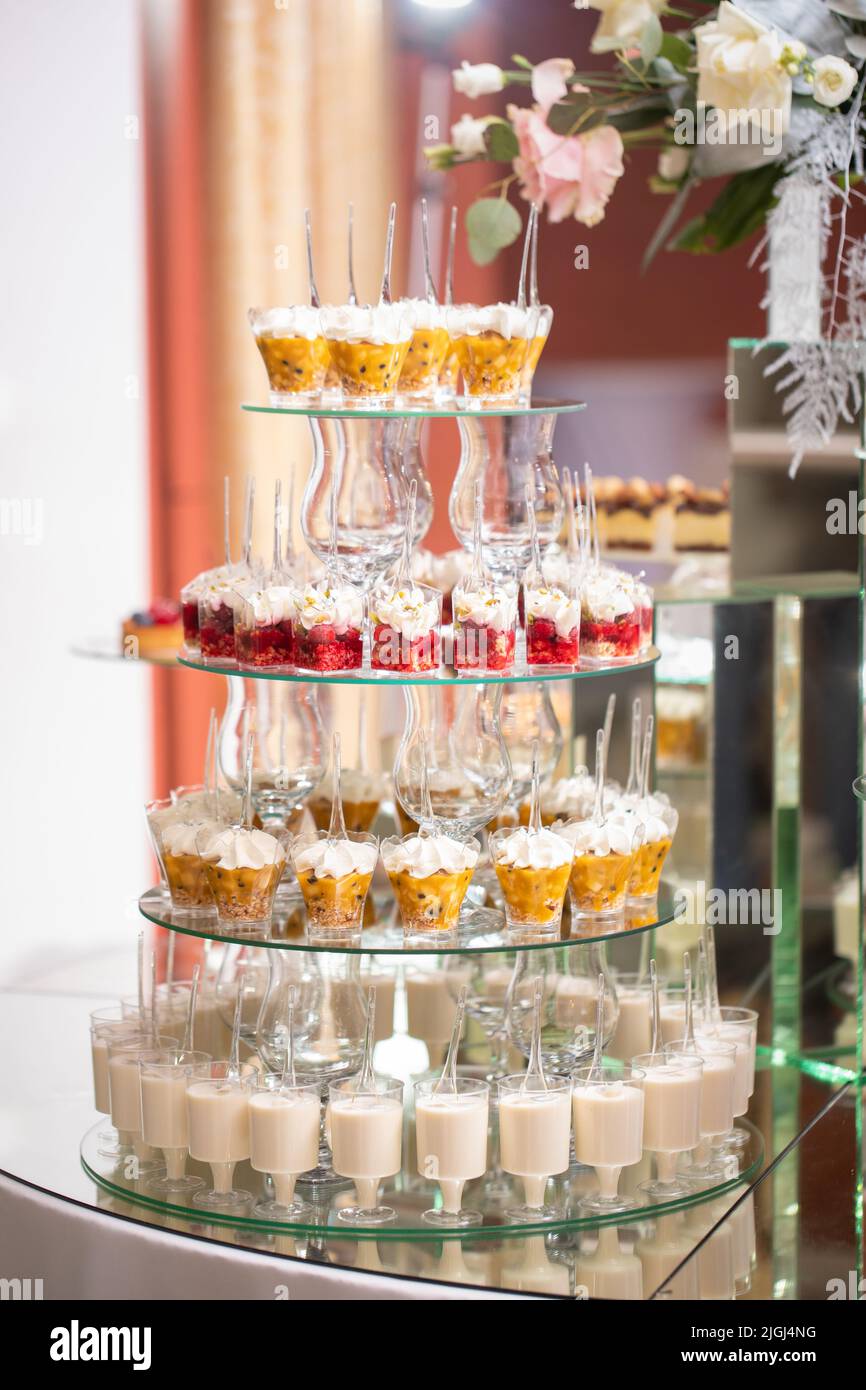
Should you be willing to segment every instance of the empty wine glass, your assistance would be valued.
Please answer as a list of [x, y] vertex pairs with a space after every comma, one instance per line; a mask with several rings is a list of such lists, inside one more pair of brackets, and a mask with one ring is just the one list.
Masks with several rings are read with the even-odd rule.
[[507, 1067], [507, 1048], [506, 1011], [509, 992], [514, 972], [514, 961], [510, 953], [479, 952], [447, 957], [444, 968], [449, 991], [456, 1002], [465, 987], [466, 993], [466, 1014], [478, 1023], [485, 1033], [491, 1051], [491, 1071], [486, 1078], [490, 1083], [505, 1075]]
[[239, 792], [244, 788], [244, 752], [248, 735], [253, 734], [253, 796], [256, 809], [263, 820], [275, 819], [285, 823], [291, 812], [305, 800], [321, 781], [325, 766], [324, 731], [314, 685], [268, 681], [235, 679], [231, 682], [230, 697], [219, 731], [219, 755], [222, 772], [232, 789]]
[[422, 769], [426, 760], [433, 824], [438, 829], [459, 839], [467, 839], [497, 815], [509, 796], [512, 778], [508, 754], [497, 720], [502, 687], [473, 686], [457, 692], [456, 711], [447, 688], [413, 686], [403, 688], [407, 709], [407, 722], [394, 767], [394, 793], [407, 815], [420, 824], [424, 817]]
[[532, 773], [532, 748], [534, 743], [538, 743], [540, 776], [543, 785], [552, 777], [561, 756], [563, 745], [563, 734], [552, 704], [548, 683], [521, 682], [506, 685], [503, 689], [499, 712], [499, 723], [509, 756], [512, 770], [511, 805], [517, 807], [524, 802], [529, 793]]
[[539, 540], [542, 550], [559, 536], [563, 515], [563, 498], [553, 463], [552, 444], [557, 415], [544, 413], [507, 416], [489, 415], [479, 412], [458, 416], [462, 455], [449, 499], [449, 516], [454, 533], [465, 550], [471, 549], [476, 489], [481, 483], [482, 543], [485, 563], [497, 582], [518, 581], [531, 559], [529, 523], [525, 498], [527, 485], [531, 490]]

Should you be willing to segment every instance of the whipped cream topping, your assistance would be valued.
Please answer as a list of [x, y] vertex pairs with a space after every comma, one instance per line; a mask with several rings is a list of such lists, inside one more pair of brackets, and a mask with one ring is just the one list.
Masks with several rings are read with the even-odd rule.
[[630, 856], [633, 851], [633, 831], [619, 819], [609, 819], [600, 825], [591, 820], [573, 822], [562, 826], [561, 833], [569, 838], [573, 844], [575, 858], [589, 855], [603, 857], [613, 854]]
[[316, 584], [310, 583], [294, 593], [294, 608], [296, 618], [307, 631], [320, 624], [332, 624], [340, 634], [350, 628], [360, 630], [363, 620], [363, 602], [361, 594], [349, 584], [331, 584], [326, 580]]
[[530, 308], [520, 308], [515, 304], [500, 302], [483, 306], [471, 304], [452, 306], [447, 312], [447, 322], [452, 338], [475, 336], [492, 331], [505, 339], [533, 337], [538, 312]]
[[560, 867], [571, 862], [573, 856], [572, 845], [564, 836], [546, 828], [534, 832], [526, 827], [520, 827], [496, 842], [495, 857], [498, 862], [518, 868], [539, 870]]
[[452, 607], [455, 620], [481, 627], [486, 626], [498, 631], [507, 631], [515, 626], [517, 613], [517, 595], [500, 585], [491, 585], [476, 589], [456, 588], [452, 597]]
[[443, 835], [413, 835], [404, 840], [383, 848], [383, 862], [387, 873], [406, 873], [421, 880], [438, 872], [456, 874], [475, 867], [480, 852], [473, 844], [460, 842]]
[[261, 589], [247, 590], [244, 593], [245, 602], [252, 611], [253, 620], [257, 625], [270, 626], [293, 620], [295, 613], [295, 591], [290, 585], [276, 584]]
[[554, 623], [557, 635], [562, 638], [568, 637], [579, 624], [580, 616], [580, 605], [578, 600], [557, 586], [533, 586], [526, 586], [525, 595], [525, 608], [527, 618], [548, 620]]
[[665, 819], [649, 810], [644, 810], [639, 803], [635, 813], [635, 818], [643, 828], [644, 843], [651, 844], [670, 838], [672, 832], [670, 827]]
[[374, 625], [383, 625], [399, 633], [401, 637], [409, 641], [425, 636], [437, 627], [439, 622], [439, 598], [429, 597], [423, 588], [412, 586], [396, 588], [383, 588], [375, 591], [372, 598], [373, 609], [371, 615]]
[[227, 580], [215, 582], [210, 582], [199, 595], [199, 602], [214, 613], [223, 607], [228, 607], [234, 612], [238, 612], [243, 602], [242, 593]]
[[239, 827], [225, 827], [199, 852], [210, 862], [215, 862], [218, 867], [228, 870], [247, 869], [260, 869], [284, 862], [285, 853], [281, 844], [275, 837], [262, 830]]
[[410, 326], [413, 331], [424, 329], [437, 329], [445, 327], [445, 307], [420, 298], [407, 298], [399, 301], [409, 314]]
[[248, 319], [255, 334], [260, 337], [283, 338], [302, 338], [312, 341], [322, 336], [321, 319], [319, 309], [309, 305], [295, 305], [283, 307], [267, 308], [253, 308], [248, 311]]
[[588, 618], [594, 621], [611, 622], [633, 613], [637, 606], [628, 592], [628, 587], [620, 573], [609, 569], [597, 569], [589, 572], [584, 578], [581, 591], [583, 609]]
[[578, 768], [572, 777], [558, 779], [550, 785], [541, 789], [541, 804], [543, 811], [554, 814], [574, 814], [586, 803], [587, 797], [591, 800], [594, 796], [594, 781], [586, 768]]
[[323, 838], [296, 849], [293, 855], [296, 872], [301, 873], [311, 870], [318, 876], [339, 880], [351, 874], [373, 874], [378, 856], [378, 849], [375, 843], [357, 842], [350, 840]]
[[209, 818], [197, 821], [174, 821], [162, 827], [161, 838], [164, 853], [174, 856], [188, 855], [193, 856], [201, 856], [204, 847], [209, 848], [212, 840], [225, 829], [225, 825]]
[[415, 551], [412, 558], [412, 571], [414, 578], [444, 592], [448, 593], [468, 571], [472, 559], [464, 549], [450, 551], [440, 555], [421, 548]]
[[407, 342], [410, 338], [412, 330], [410, 313], [402, 302], [389, 304], [322, 306], [322, 327], [326, 339], [351, 342], [367, 342], [384, 345]]

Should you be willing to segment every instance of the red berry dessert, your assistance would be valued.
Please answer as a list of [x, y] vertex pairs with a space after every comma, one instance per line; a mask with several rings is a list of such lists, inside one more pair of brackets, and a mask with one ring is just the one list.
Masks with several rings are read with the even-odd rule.
[[297, 669], [319, 672], [341, 672], [361, 669], [362, 662], [363, 601], [360, 593], [350, 585], [326, 578], [317, 584], [309, 584], [293, 595], [293, 663]]
[[209, 584], [199, 600], [199, 640], [201, 656], [205, 664], [222, 665], [234, 665], [236, 657], [234, 629], [235, 613], [241, 602], [239, 594], [227, 583]]
[[582, 589], [582, 656], [597, 664], [623, 664], [635, 659], [639, 653], [641, 641], [641, 610], [634, 595], [632, 577], [610, 568], [600, 567], [586, 576]]
[[294, 646], [293, 623], [295, 610], [293, 589], [287, 585], [272, 584], [264, 588], [244, 592], [241, 604], [235, 616], [235, 642], [237, 659], [240, 666], [286, 670], [292, 667]]
[[453, 593], [454, 667], [458, 670], [504, 671], [510, 669], [514, 661], [517, 606], [516, 594], [501, 586], [492, 583], [481, 588], [457, 586]]
[[375, 590], [371, 598], [371, 669], [393, 673], [420, 673], [438, 670], [441, 663], [441, 613], [442, 597], [439, 592], [422, 585], [399, 586], [385, 585]]
[[581, 623], [579, 602], [572, 594], [555, 585], [524, 585], [524, 600], [527, 662], [529, 666], [575, 668], [578, 663], [580, 651]]

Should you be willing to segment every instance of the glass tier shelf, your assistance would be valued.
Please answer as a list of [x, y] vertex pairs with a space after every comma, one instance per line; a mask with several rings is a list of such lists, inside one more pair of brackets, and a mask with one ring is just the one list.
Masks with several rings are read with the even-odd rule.
[[584, 925], [574, 934], [563, 928], [559, 935], [522, 941], [505, 930], [503, 913], [486, 907], [464, 908], [456, 939], [440, 944], [405, 942], [400, 925], [365, 927], [359, 937], [335, 939], [310, 938], [306, 935], [304, 911], [298, 895], [292, 895], [287, 906], [277, 905], [268, 931], [259, 935], [249, 931], [235, 935], [221, 930], [214, 914], [174, 914], [166, 893], [156, 886], [139, 897], [139, 912], [149, 921], [174, 932], [223, 943], [275, 949], [357, 955], [432, 956], [542, 950], [617, 939], [657, 928], [673, 921], [678, 910], [674, 889], [662, 882], [654, 910], [597, 923], [594, 928]]
[[450, 667], [442, 667], [438, 672], [414, 675], [405, 673], [391, 674], [364, 669], [342, 675], [331, 673], [302, 671], [291, 673], [241, 667], [214, 666], [186, 657], [178, 657], [178, 665], [210, 674], [299, 683], [338, 686], [376, 686], [380, 687], [505, 685], [522, 682], [550, 682], [616, 676], [622, 673], [651, 668], [659, 659], [660, 653], [656, 647], [650, 647], [640, 658], [624, 664], [547, 672], [542, 668], [528, 669], [525, 665], [517, 664], [508, 672], [497, 673], [475, 672], [470, 675], [460, 675]]
[[[170, 1202], [148, 1190], [151, 1174], [146, 1179], [127, 1176], [125, 1161], [101, 1155], [99, 1134], [105, 1130], [106, 1120], [90, 1129], [81, 1142], [81, 1162], [86, 1174], [111, 1195], [165, 1214], [194, 1233], [205, 1234], [210, 1226], [306, 1235], [343, 1235], [372, 1240], [404, 1239], [436, 1241], [539, 1235], [639, 1222], [706, 1203], [746, 1185], [763, 1163], [764, 1147], [760, 1132], [747, 1119], [736, 1120], [736, 1128], [746, 1131], [747, 1143], [736, 1153], [726, 1153], [727, 1176], [713, 1184], [695, 1184], [692, 1191], [676, 1200], [654, 1201], [638, 1188], [653, 1175], [651, 1157], [646, 1153], [639, 1164], [623, 1169], [619, 1192], [635, 1201], [630, 1209], [601, 1217], [597, 1212], [581, 1212], [580, 1198], [598, 1190], [594, 1171], [576, 1164], [548, 1185], [547, 1202], [559, 1212], [555, 1219], [538, 1222], [513, 1220], [507, 1212], [523, 1203], [522, 1182], [498, 1170], [465, 1185], [463, 1207], [477, 1211], [482, 1219], [477, 1224], [451, 1228], [425, 1223], [423, 1212], [441, 1205], [437, 1185], [418, 1176], [405, 1160], [415, 1152], [414, 1120], [410, 1113], [404, 1119], [403, 1172], [382, 1182], [378, 1200], [395, 1211], [394, 1219], [376, 1226], [354, 1225], [339, 1214], [355, 1200], [352, 1180], [338, 1179], [313, 1196], [314, 1189], [298, 1179], [296, 1197], [312, 1204], [312, 1211], [304, 1220], [285, 1222], [255, 1216], [254, 1203], [272, 1197], [268, 1179], [244, 1161], [235, 1166], [234, 1187], [251, 1193], [252, 1201], [238, 1214], [228, 1215], [195, 1207], [187, 1195]], [[211, 1186], [209, 1166], [189, 1159], [186, 1171]]]
[[866, 777], [858, 777], [852, 784], [852, 789], [856, 797], [861, 800], [866, 801]]
[[308, 403], [295, 405], [251, 402], [243, 402], [241, 408], [248, 412], [316, 418], [346, 419], [439, 418], [508, 417], [574, 413], [586, 409], [586, 403], [567, 399], [533, 398], [530, 402], [506, 403], [466, 404], [462, 398], [433, 404], [403, 402], [389, 406], [378, 404], [348, 406], [343, 401]]
[[86, 638], [72, 644], [69, 651], [75, 656], [95, 660], [106, 661], [133, 666], [144, 665], [170, 669], [177, 667], [177, 650], [168, 650], [151, 654], [141, 654], [133, 656], [122, 651], [116, 638], [104, 637], [102, 638]]

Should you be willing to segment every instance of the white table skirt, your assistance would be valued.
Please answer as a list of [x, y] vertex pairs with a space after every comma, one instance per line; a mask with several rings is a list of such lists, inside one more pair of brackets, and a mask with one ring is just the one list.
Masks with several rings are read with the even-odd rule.
[[131, 1220], [123, 1219], [51, 1195], [0, 1175], [0, 1278], [40, 1279], [45, 1300], [182, 1300], [186, 1299], [291, 1301], [384, 1300], [495, 1300], [527, 1297], [368, 1273], [242, 1250], [214, 1241], [177, 1235]]

